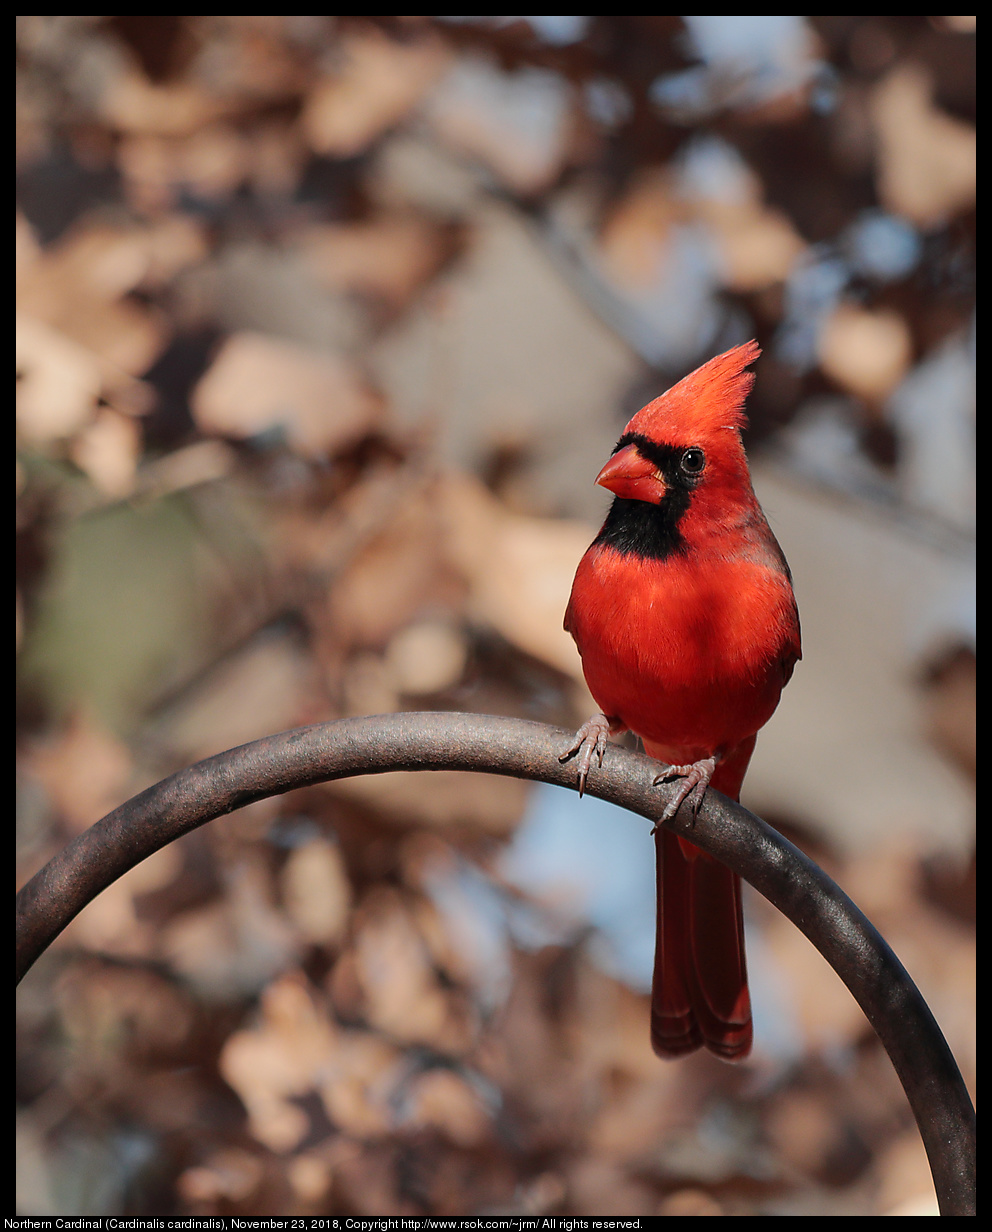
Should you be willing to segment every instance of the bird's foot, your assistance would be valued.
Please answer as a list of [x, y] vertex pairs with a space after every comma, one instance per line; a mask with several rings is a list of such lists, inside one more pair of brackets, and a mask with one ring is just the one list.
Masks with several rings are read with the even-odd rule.
[[583, 796], [587, 777], [594, 757], [601, 768], [611, 726], [609, 720], [603, 713], [597, 713], [585, 722], [577, 731], [572, 745], [559, 756], [559, 761], [563, 763], [581, 751], [581, 755], [577, 764], [579, 796]]
[[661, 817], [662, 823], [674, 817], [684, 802], [688, 802], [694, 819], [698, 812], [717, 764], [717, 758], [713, 756], [687, 765], [671, 765], [654, 779], [654, 785], [678, 778], [683, 779]]

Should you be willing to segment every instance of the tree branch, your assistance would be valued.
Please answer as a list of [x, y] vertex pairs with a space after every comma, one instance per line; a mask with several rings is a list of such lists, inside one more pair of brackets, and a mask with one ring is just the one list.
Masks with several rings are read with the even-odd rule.
[[[502, 774], [575, 788], [575, 766], [557, 761], [572, 735], [540, 723], [472, 714], [424, 712], [350, 719], [283, 732], [220, 754], [173, 775], [128, 801], [74, 840], [25, 885], [17, 897], [17, 981], [69, 922], [107, 886], [160, 848], [209, 821], [257, 800], [312, 784], [366, 773], [453, 769]], [[942, 1215], [975, 1215], [975, 1113], [951, 1052], [918, 989], [880, 934], [822, 870], [762, 820], [715, 791], [709, 791], [695, 822], [679, 814], [667, 825], [740, 874], [800, 928], [844, 980], [886, 1048], [909, 1099], [926, 1147]], [[673, 788], [653, 785], [658, 763], [645, 756], [611, 744], [603, 765], [591, 774], [587, 792], [654, 821], [661, 814]]]

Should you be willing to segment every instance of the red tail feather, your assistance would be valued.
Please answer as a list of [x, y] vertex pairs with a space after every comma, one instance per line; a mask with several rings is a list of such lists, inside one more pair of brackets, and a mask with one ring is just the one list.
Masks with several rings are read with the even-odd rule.
[[[656, 835], [657, 881], [657, 915], [655, 965], [652, 991], [651, 1038], [654, 1051], [662, 1057], [676, 1057], [702, 1046], [729, 1061], [747, 1056], [752, 1046], [752, 1026], [744, 943], [741, 885], [739, 877], [684, 839], [660, 828]], [[710, 785], [737, 800], [755, 742], [753, 736], [719, 762]], [[646, 742], [646, 752], [664, 761], [663, 752]]]

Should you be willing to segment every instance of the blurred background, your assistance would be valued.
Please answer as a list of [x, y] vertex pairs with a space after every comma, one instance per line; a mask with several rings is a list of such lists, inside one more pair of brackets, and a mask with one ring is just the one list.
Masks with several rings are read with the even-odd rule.
[[[573, 727], [593, 710], [561, 620], [573, 572], [609, 501], [592, 482], [629, 416], [703, 360], [753, 336], [764, 347], [749, 408], [755, 486], [794, 571], [806, 654], [758, 746], [743, 801], [806, 848], [869, 913], [927, 997], [970, 1085], [974, 1076], [974, 433], [975, 17], [258, 17], [28, 16], [18, 18], [17, 408], [18, 876], [22, 883], [77, 833], [144, 786], [207, 755], [271, 732], [340, 716], [430, 707], [515, 715]], [[653, 849], [644, 823], [574, 792], [447, 772], [358, 778], [257, 803], [159, 852], [86, 908], [19, 990], [19, 1213], [38, 1215], [300, 1214], [827, 1215], [936, 1213], [924, 1150], [890, 1063], [848, 992], [802, 936], [756, 894], [746, 904], [757, 1045], [749, 1063], [731, 1068], [705, 1054], [666, 1064], [650, 1054], [647, 997], [653, 941]]]

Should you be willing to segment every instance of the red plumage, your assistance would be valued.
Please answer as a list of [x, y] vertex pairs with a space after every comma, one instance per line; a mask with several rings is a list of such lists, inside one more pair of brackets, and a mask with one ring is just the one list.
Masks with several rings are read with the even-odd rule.
[[[708, 784], [737, 800], [758, 732], [771, 715], [801, 653], [799, 622], [788, 566], [753, 493], [740, 431], [745, 426], [744, 401], [755, 379], [745, 369], [761, 352], [751, 341], [710, 360], [632, 417], [597, 481], [616, 495], [604, 525], [578, 566], [564, 623], [579, 647], [588, 686], [602, 713], [581, 728], [568, 755], [582, 750], [578, 773], [582, 787], [594, 756], [601, 756], [607, 732], [630, 730], [640, 736], [648, 753], [672, 767], [663, 777], [682, 777], [679, 791], [665, 815], [671, 816], [684, 799], [697, 809]], [[660, 827], [657, 832], [658, 894], [656, 955], [652, 1003], [652, 1044], [660, 1056], [677, 1056], [703, 1045], [729, 1060], [747, 1055], [751, 1045], [751, 1015], [746, 973], [739, 878], [693, 845]]]

